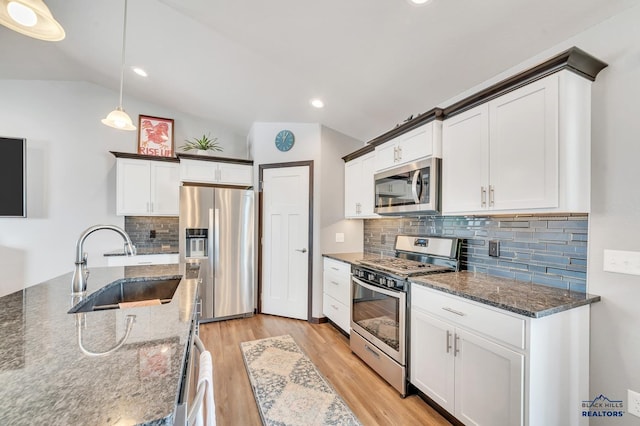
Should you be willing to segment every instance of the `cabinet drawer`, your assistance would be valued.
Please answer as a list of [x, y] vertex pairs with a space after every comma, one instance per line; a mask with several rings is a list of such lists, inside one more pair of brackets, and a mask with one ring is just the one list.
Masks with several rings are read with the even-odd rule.
[[329, 270], [341, 275], [345, 276], [350, 274], [351, 269], [350, 264], [325, 257], [324, 260], [324, 265], [323, 269], [326, 271]]
[[465, 301], [459, 297], [450, 295], [415, 284], [411, 284], [411, 307], [431, 313], [445, 319], [450, 322], [484, 334], [496, 340], [501, 341], [521, 349], [525, 349], [525, 320], [472, 303]]
[[323, 314], [326, 316], [346, 332], [350, 333], [350, 311], [348, 306], [338, 301], [326, 293], [323, 293]]
[[346, 304], [349, 302], [350, 294], [350, 275], [345, 276], [340, 274], [338, 274], [331, 270], [324, 270], [323, 281], [324, 292], [328, 294], [342, 303]]

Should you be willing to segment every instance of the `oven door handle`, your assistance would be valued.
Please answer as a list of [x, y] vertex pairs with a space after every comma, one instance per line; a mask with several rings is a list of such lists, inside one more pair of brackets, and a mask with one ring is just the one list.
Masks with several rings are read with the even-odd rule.
[[420, 192], [418, 192], [418, 180], [421, 174], [421, 170], [416, 170], [413, 175], [412, 184], [412, 194], [415, 204], [420, 204], [420, 199], [422, 195], [422, 185], [420, 185]]
[[357, 278], [352, 277], [352, 281], [365, 288], [388, 296], [400, 299], [404, 299], [404, 292], [400, 291], [394, 291], [390, 290], [380, 287], [371, 285], [363, 282]]

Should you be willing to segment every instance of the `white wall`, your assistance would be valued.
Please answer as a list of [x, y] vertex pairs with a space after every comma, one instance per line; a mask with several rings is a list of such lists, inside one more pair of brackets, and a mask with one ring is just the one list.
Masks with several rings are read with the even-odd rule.
[[[118, 93], [84, 82], [36, 81], [16, 81], [0, 80], [0, 136], [25, 137], [27, 141], [27, 218], [0, 218], [0, 296], [73, 270], [75, 241], [84, 229], [97, 223], [124, 225], [124, 219], [115, 215], [115, 158], [108, 151], [137, 152], [137, 132], [125, 132], [109, 128], [99, 122], [117, 105]], [[139, 113], [175, 119], [175, 146], [181, 145], [185, 137], [197, 136], [209, 131], [219, 138], [225, 150], [220, 156], [248, 158], [245, 138], [214, 122], [179, 113], [124, 97], [124, 107], [136, 123]], [[114, 233], [102, 232], [90, 236], [85, 247], [89, 255], [89, 266], [105, 265], [102, 253], [121, 247], [121, 238]]]
[[[323, 205], [320, 218], [321, 234], [321, 242], [323, 253], [363, 252], [363, 220], [344, 220], [344, 163], [342, 157], [362, 147], [363, 143], [322, 125], [321, 131], [322, 149], [321, 156], [322, 166], [321, 171], [320, 188]], [[345, 241], [340, 243], [336, 241], [336, 233], [343, 233]]]
[[[361, 147], [361, 142], [315, 123], [254, 123], [248, 137], [250, 154], [254, 161], [254, 173], [255, 187], [258, 188], [259, 168], [261, 164], [281, 163], [314, 160], [314, 181], [313, 270], [312, 316], [318, 318], [323, 316], [322, 311], [322, 254], [327, 252], [362, 251], [362, 221], [350, 222], [339, 217], [344, 214], [344, 196], [343, 192], [344, 182], [344, 166], [341, 157]], [[290, 129], [295, 135], [295, 146], [289, 152], [281, 152], [275, 147], [274, 140], [277, 133], [284, 129]], [[329, 241], [335, 238], [335, 232], [345, 232], [345, 243], [339, 244]]]
[[[603, 272], [603, 249], [640, 251], [640, 191], [637, 187], [640, 175], [640, 4], [593, 27], [476, 87], [440, 105], [446, 106], [463, 97], [504, 78], [538, 63], [574, 45], [610, 64], [599, 75], [592, 86], [592, 116], [591, 213], [589, 219], [589, 254], [587, 280], [588, 292], [601, 295], [602, 301], [593, 305], [591, 313], [590, 388], [591, 399], [603, 393], [607, 398], [624, 401], [624, 411], [628, 410], [627, 389], [640, 391], [640, 276]], [[623, 426], [640, 425], [640, 419], [627, 413], [622, 418], [596, 417], [590, 419], [590, 425], [616, 425]], [[581, 409], [576, 401], [576, 410]]]

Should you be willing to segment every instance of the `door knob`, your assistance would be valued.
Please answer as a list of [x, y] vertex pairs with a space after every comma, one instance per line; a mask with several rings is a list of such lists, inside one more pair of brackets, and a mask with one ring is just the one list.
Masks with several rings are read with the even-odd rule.
[[303, 249], [295, 249], [295, 250], [300, 252], [302, 253], [306, 253], [307, 251], [307, 249], [305, 248], [301, 248]]

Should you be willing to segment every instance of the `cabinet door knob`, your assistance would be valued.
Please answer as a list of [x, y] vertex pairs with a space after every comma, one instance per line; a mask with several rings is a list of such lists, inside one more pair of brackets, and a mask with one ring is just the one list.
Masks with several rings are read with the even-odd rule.
[[486, 188], [483, 186], [481, 186], [481, 205], [482, 207], [486, 207]]
[[493, 207], [495, 203], [494, 202], [494, 189], [495, 189], [493, 185], [490, 185], [489, 188], [489, 203], [490, 207]]
[[446, 353], [450, 353], [451, 347], [450, 339], [451, 337], [451, 332], [448, 330], [446, 330]]

